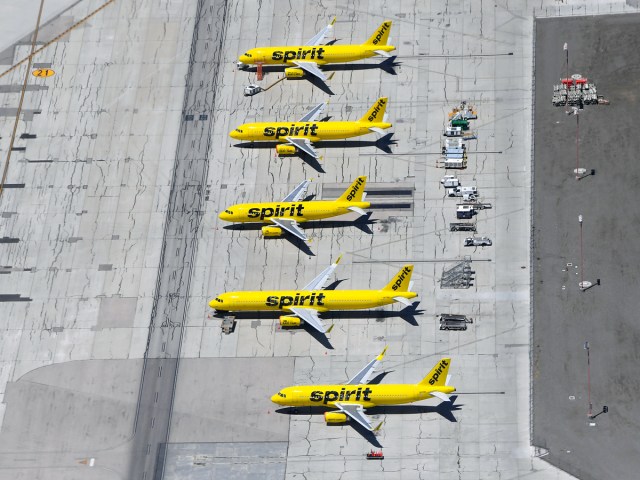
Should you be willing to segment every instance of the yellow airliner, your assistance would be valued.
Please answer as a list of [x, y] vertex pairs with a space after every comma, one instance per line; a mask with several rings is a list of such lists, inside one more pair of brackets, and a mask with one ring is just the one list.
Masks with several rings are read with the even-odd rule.
[[387, 348], [345, 384], [300, 386], [291, 386], [283, 389], [271, 397], [272, 402], [282, 406], [303, 407], [311, 407], [316, 406], [334, 408], [339, 412], [326, 412], [324, 416], [327, 424], [334, 424], [345, 423], [350, 418], [369, 430], [377, 430], [381, 424], [374, 428], [364, 412], [365, 409], [380, 406], [411, 403], [434, 397], [438, 398], [443, 401], [451, 401], [448, 395], [457, 389], [448, 385], [450, 378], [448, 374], [451, 358], [443, 358], [418, 384], [369, 384], [372, 375], [384, 356]]
[[326, 74], [318, 67], [326, 64], [351, 62], [375, 56], [391, 57], [390, 52], [396, 49], [393, 45], [387, 45], [392, 22], [387, 20], [382, 23], [365, 43], [358, 45], [320, 45], [326, 36], [332, 32], [336, 18], [303, 46], [282, 46], [260, 47], [249, 50], [239, 57], [238, 69], [246, 69], [251, 65], [289, 65], [285, 70], [285, 78], [300, 78], [307, 74], [317, 77], [323, 81], [327, 80]]
[[209, 306], [217, 311], [283, 311], [289, 314], [280, 317], [280, 325], [284, 327], [299, 327], [302, 321], [322, 333], [328, 333], [319, 316], [320, 313], [335, 310], [352, 310], [373, 308], [398, 302], [409, 307], [413, 304], [408, 300], [417, 297], [417, 293], [411, 292], [410, 281], [414, 265], [405, 265], [387, 285], [380, 290], [324, 290], [327, 281], [338, 265], [342, 255], [332, 265], [328, 267], [311, 282], [299, 290], [253, 291], [237, 291], [220, 294], [209, 302]]
[[353, 212], [363, 215], [368, 214], [363, 209], [370, 207], [370, 203], [363, 201], [366, 193], [364, 192], [367, 176], [360, 176], [352, 183], [338, 199], [330, 201], [300, 201], [306, 193], [310, 180], [306, 180], [301, 183], [280, 202], [238, 204], [229, 207], [219, 214], [220, 219], [231, 222], [253, 222], [264, 223], [270, 225], [262, 227], [262, 232], [265, 237], [280, 237], [284, 230], [305, 241], [309, 240], [299, 224], [306, 221], [324, 219]]
[[314, 107], [297, 122], [267, 122], [242, 124], [228, 134], [234, 139], [246, 141], [274, 141], [279, 143], [276, 147], [276, 152], [280, 155], [295, 155], [299, 150], [318, 160], [318, 155], [311, 143], [326, 140], [344, 139], [363, 135], [373, 132], [383, 134], [385, 129], [391, 128], [392, 124], [387, 122], [385, 111], [388, 100], [386, 96], [378, 99], [363, 117], [356, 121], [316, 121], [328, 102], [322, 103]]

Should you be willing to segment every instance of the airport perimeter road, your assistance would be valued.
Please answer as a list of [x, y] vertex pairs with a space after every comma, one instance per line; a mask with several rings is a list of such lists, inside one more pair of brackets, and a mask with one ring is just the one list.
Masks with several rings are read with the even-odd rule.
[[221, 60], [225, 31], [227, 2], [223, 0], [200, 0], [198, 4], [187, 77], [183, 111], [167, 213], [159, 274], [149, 330], [148, 346], [146, 351], [132, 447], [134, 455], [127, 479], [161, 479], [164, 462], [164, 453], [169, 434], [175, 387], [179, 370], [179, 357], [189, 299], [189, 290], [198, 245], [205, 193], [205, 182], [209, 169], [208, 155], [211, 139], [219, 64]]
[[[535, 131], [534, 246], [532, 263], [534, 267], [533, 368], [533, 444], [549, 451], [545, 460], [584, 480], [638, 478], [640, 470], [640, 447], [638, 443], [640, 379], [638, 375], [640, 331], [638, 323], [638, 288], [640, 277], [640, 208], [637, 201], [640, 166], [638, 159], [640, 140], [635, 122], [628, 113], [640, 111], [637, 80], [640, 73], [640, 14], [565, 19], [545, 18], [536, 20]], [[566, 72], [564, 42], [568, 42], [570, 74], [579, 73], [597, 85], [598, 93], [610, 100], [610, 106], [588, 105], [579, 114], [579, 165], [596, 175], [575, 181], [577, 118], [551, 105], [552, 88]], [[583, 292], [577, 287], [582, 278], [593, 283], [600, 278], [601, 284]], [[590, 399], [594, 416], [609, 406], [608, 413], [588, 419]], [[589, 359], [585, 347], [585, 342], [589, 342]], [[578, 218], [583, 217], [582, 232]]]

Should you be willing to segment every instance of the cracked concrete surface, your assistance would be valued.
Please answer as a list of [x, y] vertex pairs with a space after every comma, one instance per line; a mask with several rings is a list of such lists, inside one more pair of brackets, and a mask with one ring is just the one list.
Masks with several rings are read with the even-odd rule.
[[[197, 102], [184, 112], [185, 81], [196, 21], [215, 39], [220, 9], [204, 8], [197, 20], [197, 2], [178, 0], [117, 2], [34, 59], [54, 67], [56, 76], [29, 82], [50, 88], [27, 91], [25, 109], [37, 113], [20, 120], [19, 133], [36, 134], [17, 143], [27, 149], [14, 152], [8, 181], [25, 187], [6, 189], [0, 202], [0, 235], [20, 240], [0, 245], [0, 265], [12, 267], [0, 276], [0, 292], [32, 298], [24, 302], [0, 302], [0, 318], [6, 319], [0, 343], [0, 409], [19, 431], [29, 422], [18, 396], [8, 404], [6, 391], [28, 391], [19, 379], [44, 366], [73, 370], [74, 361], [89, 362], [115, 400], [93, 391], [84, 403], [69, 402], [69, 409], [85, 419], [103, 401], [109, 429], [132, 432], [136, 403], [117, 400], [129, 390], [100, 360], [127, 359], [127, 378], [139, 378], [140, 359], [146, 350], [181, 121], [185, 114], [208, 114], [208, 172], [198, 179], [205, 189], [196, 255], [190, 266], [188, 298], [174, 298], [185, 304], [181, 353], [202, 375], [177, 377], [175, 418], [169, 440], [189, 443], [189, 454], [176, 450], [167, 474], [202, 476], [212, 449], [189, 439], [190, 429], [217, 408], [200, 397], [190, 411], [190, 399], [208, 391], [261, 396], [292, 383], [343, 381], [389, 343], [385, 382], [416, 382], [441, 355], [452, 355], [452, 383], [461, 391], [448, 418], [429, 402], [418, 409], [371, 413], [385, 422], [378, 438], [387, 458], [382, 462], [367, 462], [363, 456], [372, 446], [350, 426], [327, 427], [320, 414], [278, 415], [267, 400], [254, 406], [287, 434], [286, 459], [274, 448], [274, 468], [285, 478], [483, 478], [563, 479], [569, 477], [536, 458], [529, 444], [529, 218], [532, 34], [532, 16], [600, 12], [596, 2], [462, 2], [444, 1], [391, 5], [383, 2], [309, 3], [293, 8], [285, 2], [230, 1], [215, 103]], [[381, 95], [387, 96], [396, 145], [389, 156], [373, 147], [321, 148], [323, 174], [296, 158], [276, 158], [272, 149], [236, 149], [227, 132], [244, 121], [298, 118], [306, 109], [326, 99], [326, 94], [304, 81], [283, 82], [267, 92], [245, 99], [241, 91], [256, 75], [234, 69], [237, 54], [256, 45], [305, 41], [337, 14], [336, 34], [341, 43], [362, 42], [385, 17], [394, 20], [392, 35], [401, 63], [395, 76], [376, 70], [342, 70], [333, 77], [330, 114], [336, 119], [356, 119]], [[331, 350], [304, 331], [280, 331], [272, 316], [240, 320], [232, 336], [220, 333], [220, 319], [208, 318], [207, 302], [216, 292], [247, 288], [277, 288], [305, 284], [344, 251], [345, 257], [336, 273], [341, 289], [383, 286], [403, 261], [415, 261], [414, 280], [422, 312], [414, 326], [398, 316], [360, 315], [332, 317]], [[352, 227], [313, 230], [312, 256], [284, 239], [265, 241], [256, 232], [226, 230], [215, 214], [227, 205], [253, 199], [281, 198], [303, 178], [314, 178], [317, 186], [349, 183], [356, 175], [367, 175], [370, 183], [414, 185], [413, 210], [376, 211], [372, 236]], [[495, 247], [474, 252], [475, 285], [465, 291], [438, 289], [443, 260], [459, 259], [466, 254], [460, 234], [447, 232], [455, 216], [455, 202], [442, 198], [436, 157], [447, 112], [464, 98], [478, 107], [477, 140], [470, 144], [469, 167], [459, 178], [477, 186], [494, 207], [477, 215], [479, 232], [493, 238]], [[125, 444], [110, 452], [89, 441], [81, 452], [69, 446], [55, 458], [30, 450], [43, 426], [31, 423], [24, 458], [36, 459], [34, 468], [18, 468], [0, 451], [0, 476], [19, 478], [118, 478], [118, 468], [134, 455]], [[261, 379], [247, 383], [231, 368], [223, 379], [209, 374], [205, 366], [218, 359], [239, 360]], [[435, 316], [448, 311], [470, 315], [476, 322], [465, 332], [440, 332]], [[229, 402], [229, 429], [245, 429], [242, 402]], [[0, 149], [7, 150], [12, 117], [0, 116]], [[97, 6], [88, 0], [79, 2], [68, 14], [80, 19]], [[18, 92], [0, 89], [0, 106], [15, 109]], [[46, 427], [71, 436], [77, 434], [54, 417]], [[2, 79], [2, 84], [20, 85], [20, 70]], [[76, 378], [62, 376], [62, 387], [77, 391]], [[28, 54], [28, 46], [16, 46], [15, 60]], [[627, 3], [613, 0], [610, 9], [624, 10]], [[204, 428], [196, 441], [212, 441]], [[176, 326], [182, 319], [169, 317], [163, 324]], [[100, 318], [108, 311], [128, 318]], [[97, 469], [81, 462], [94, 457]], [[383, 312], [399, 312], [400, 306], [383, 308]], [[199, 74], [211, 80], [204, 65]]]

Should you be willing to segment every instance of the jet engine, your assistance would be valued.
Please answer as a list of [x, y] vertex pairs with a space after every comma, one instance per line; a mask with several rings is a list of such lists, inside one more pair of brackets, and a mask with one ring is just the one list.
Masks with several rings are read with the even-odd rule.
[[346, 423], [348, 419], [346, 414], [337, 412], [325, 412], [324, 414], [325, 422], [328, 424], [337, 424]]
[[285, 156], [294, 155], [297, 153], [297, 149], [295, 146], [287, 144], [280, 144], [276, 145], [276, 153], [280, 156]]
[[302, 322], [300, 318], [291, 316], [280, 316], [279, 319], [281, 327], [300, 327]]
[[287, 67], [289, 68], [285, 68], [284, 72], [287, 79], [296, 79], [303, 78], [305, 74], [304, 70], [302, 68], [292, 67]]
[[262, 233], [265, 238], [276, 238], [281, 236], [282, 234], [282, 229], [278, 227], [270, 226], [263, 226], [262, 229]]

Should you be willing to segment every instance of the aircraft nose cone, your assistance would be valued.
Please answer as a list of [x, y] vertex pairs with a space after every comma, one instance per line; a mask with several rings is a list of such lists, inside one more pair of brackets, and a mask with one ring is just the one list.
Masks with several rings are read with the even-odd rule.
[[213, 301], [212, 299], [209, 303], [210, 308], [215, 309], [217, 305], [217, 303], [215, 299]]
[[277, 394], [273, 394], [271, 398], [271, 401], [276, 404], [280, 404], [280, 398]]
[[229, 219], [229, 214], [228, 214], [225, 212], [220, 212], [219, 215], [219, 219], [226, 221], [230, 220]]
[[240, 137], [239, 132], [238, 132], [234, 130], [229, 133], [229, 136], [234, 139], [239, 139]]

